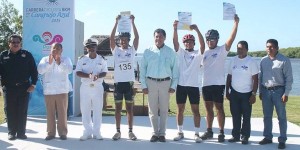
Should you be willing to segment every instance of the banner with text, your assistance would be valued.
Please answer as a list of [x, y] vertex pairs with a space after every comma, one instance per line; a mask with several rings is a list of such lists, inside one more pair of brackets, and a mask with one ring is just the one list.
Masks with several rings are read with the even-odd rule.
[[[75, 46], [75, 25], [74, 4], [74, 0], [23, 0], [23, 48], [31, 52], [37, 64], [39, 63], [42, 57], [49, 55], [51, 48], [51, 44], [55, 42], [61, 43], [63, 46], [63, 55], [70, 57], [74, 64]], [[28, 113], [30, 115], [45, 115], [46, 111], [44, 102], [43, 89], [40, 81], [41, 77], [40, 76], [35, 91], [31, 94]], [[73, 83], [73, 75], [70, 75], [69, 78]], [[72, 102], [72, 94], [69, 98]], [[72, 107], [70, 104], [68, 108]]]

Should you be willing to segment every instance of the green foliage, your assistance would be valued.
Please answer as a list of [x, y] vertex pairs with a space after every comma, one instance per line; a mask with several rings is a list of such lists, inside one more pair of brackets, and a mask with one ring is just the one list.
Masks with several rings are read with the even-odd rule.
[[[288, 47], [290, 48], [285, 48], [279, 49], [279, 52], [284, 55], [290, 58], [300, 58], [300, 47]], [[248, 52], [248, 56], [249, 55], [253, 57], [263, 57], [267, 55], [267, 53], [264, 49], [264, 51], [258, 51], [252, 52]], [[228, 57], [232, 57], [237, 55], [237, 53], [235, 52], [229, 52]]]
[[21, 15], [19, 15], [19, 11], [15, 8], [13, 4], [8, 2], [7, 0], [0, 0], [0, 52], [8, 48], [8, 44], [7, 40], [10, 35], [13, 34], [17, 34], [22, 35], [22, 24], [23, 20]]

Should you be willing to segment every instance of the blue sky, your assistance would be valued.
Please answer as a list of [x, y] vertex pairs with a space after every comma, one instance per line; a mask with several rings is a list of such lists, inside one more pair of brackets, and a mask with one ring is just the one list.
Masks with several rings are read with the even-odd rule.
[[[235, 5], [237, 13], [240, 18], [240, 23], [236, 39], [230, 51], [236, 52], [236, 43], [241, 40], [245, 40], [248, 42], [250, 51], [264, 50], [266, 40], [270, 38], [278, 39], [280, 48], [295, 47], [300, 47], [300, 21], [299, 16], [300, 0], [210, 0], [75, 0], [75, 18], [80, 21], [84, 22], [85, 32], [84, 37], [85, 39], [91, 36], [100, 34], [109, 36], [115, 22], [115, 17], [122, 11], [130, 11], [136, 17], [135, 21], [140, 37], [140, 42], [138, 52], [143, 52], [146, 48], [154, 43], [153, 35], [153, 31], [158, 28], [166, 29], [167, 34], [167, 38], [165, 43], [172, 48], [173, 21], [177, 19], [177, 11], [188, 12], [192, 12], [192, 23], [197, 24], [203, 35], [210, 29], [215, 29], [219, 31], [220, 35], [219, 45], [224, 44], [232, 31], [233, 21], [223, 20], [223, 2], [228, 2]], [[16, 8], [22, 12], [22, 0], [7, 0], [14, 4]], [[185, 34], [189, 33], [195, 35], [195, 32], [179, 30], [179, 40]], [[195, 47], [199, 47], [198, 41]]]

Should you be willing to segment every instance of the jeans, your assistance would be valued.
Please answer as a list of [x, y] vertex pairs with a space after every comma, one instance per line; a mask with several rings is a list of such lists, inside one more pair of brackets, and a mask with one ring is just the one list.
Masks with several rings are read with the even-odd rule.
[[[242, 135], [242, 137], [248, 138], [250, 137], [251, 129], [251, 122], [250, 124], [251, 118], [252, 106], [249, 101], [249, 100], [251, 96], [251, 92], [245, 93], [241, 93], [236, 91], [232, 88], [231, 87], [230, 98], [230, 112], [231, 110], [233, 124], [232, 135], [235, 138], [240, 138], [240, 135]], [[243, 122], [241, 128], [241, 121]], [[243, 119], [243, 120], [240, 119], [244, 118]]]
[[268, 90], [264, 88], [261, 89], [262, 99], [263, 110], [264, 118], [264, 131], [263, 133], [264, 137], [271, 140], [273, 138], [272, 131], [272, 127], [273, 127], [272, 123], [272, 119], [274, 107], [275, 106], [276, 111], [278, 118], [279, 121], [280, 135], [278, 138], [278, 142], [285, 142], [287, 139], [287, 134], [286, 136], [287, 128], [286, 108], [286, 104], [282, 102], [282, 97], [286, 88], [282, 87], [275, 90]]

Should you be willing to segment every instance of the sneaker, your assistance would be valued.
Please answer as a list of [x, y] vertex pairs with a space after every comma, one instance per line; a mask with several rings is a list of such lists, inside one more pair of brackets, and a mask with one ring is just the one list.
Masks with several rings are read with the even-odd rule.
[[93, 139], [102, 140], [103, 140], [103, 137], [100, 135], [93, 135]]
[[220, 133], [218, 136], [218, 142], [224, 142], [225, 140], [225, 135]]
[[263, 145], [272, 143], [272, 140], [265, 138], [258, 143], [261, 145]]
[[138, 139], [137, 138], [133, 132], [129, 132], [128, 137], [129, 135], [129, 139], [134, 140]]
[[80, 137], [80, 141], [84, 141], [92, 138], [92, 136], [90, 135], [83, 135]]
[[202, 140], [199, 135], [200, 134], [195, 134], [194, 137], [196, 143], [201, 143], [202, 141]]
[[177, 136], [173, 138], [175, 139], [172, 140], [177, 141], [178, 141], [184, 138], [184, 134], [182, 132], [178, 132]]
[[285, 143], [283, 142], [279, 142], [278, 149], [285, 149], [286, 147]]
[[213, 132], [211, 131], [206, 131], [200, 138], [203, 140], [212, 139], [213, 137]]
[[247, 137], [243, 137], [241, 141], [241, 143], [245, 145], [249, 143], [248, 140], [248, 138]]
[[115, 141], [120, 139], [121, 138], [121, 134], [122, 133], [119, 132], [115, 133], [116, 134], [112, 137], [113, 141], [114, 139]]
[[159, 140], [158, 136], [154, 135], [153, 135], [150, 140], [150, 142], [157, 142]]
[[233, 137], [229, 139], [228, 138], [228, 142], [232, 143], [237, 142], [241, 141], [240, 140], [239, 138]]

